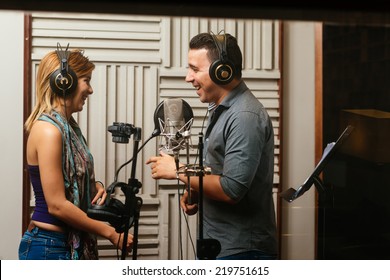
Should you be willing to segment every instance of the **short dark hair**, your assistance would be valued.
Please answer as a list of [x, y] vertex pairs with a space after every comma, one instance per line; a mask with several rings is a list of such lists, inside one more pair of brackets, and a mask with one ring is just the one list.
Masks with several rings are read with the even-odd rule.
[[[209, 33], [200, 33], [192, 38], [189, 44], [190, 49], [204, 49], [208, 50], [208, 57], [211, 63], [220, 58], [220, 54], [212, 35]], [[242, 72], [241, 74], [242, 68], [242, 54], [236, 38], [229, 33], [225, 33], [226, 47], [227, 58], [234, 64], [236, 72], [236, 77], [241, 79]]]

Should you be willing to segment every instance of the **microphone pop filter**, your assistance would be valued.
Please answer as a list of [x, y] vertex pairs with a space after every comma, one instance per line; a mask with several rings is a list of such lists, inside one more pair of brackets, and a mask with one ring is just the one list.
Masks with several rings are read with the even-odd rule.
[[158, 131], [160, 136], [164, 136], [165, 140], [165, 145], [161, 144], [166, 153], [171, 154], [177, 154], [179, 150], [183, 149], [188, 146], [188, 140], [191, 136], [190, 131], [193, 121], [193, 111], [189, 104], [185, 101], [179, 98], [169, 98], [159, 103], [154, 113], [155, 131]]
[[[155, 112], [154, 113], [154, 118], [155, 130], [158, 130], [161, 134], [160, 121], [165, 119], [164, 104], [168, 101], [164, 100], [159, 103], [159, 104], [156, 108]], [[191, 107], [186, 101], [182, 99], [177, 99], [182, 102], [182, 111], [185, 123], [187, 123], [193, 119], [193, 112]], [[171, 100], [174, 99], [173, 97]]]

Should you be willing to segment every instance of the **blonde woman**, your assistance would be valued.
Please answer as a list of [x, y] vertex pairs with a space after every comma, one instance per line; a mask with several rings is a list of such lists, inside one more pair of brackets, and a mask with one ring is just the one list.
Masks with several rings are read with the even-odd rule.
[[[109, 240], [120, 249], [122, 249], [123, 236], [107, 223], [89, 218], [86, 213], [89, 206], [96, 203], [103, 204], [107, 195], [101, 183], [95, 182], [94, 165], [93, 158], [82, 133], [72, 114], [81, 111], [87, 99], [93, 92], [90, 82], [95, 65], [79, 50], [67, 51], [58, 46], [56, 51], [50, 52], [43, 58], [39, 66], [36, 81], [36, 105], [26, 122], [25, 127], [28, 137], [26, 154], [29, 173], [34, 192], [36, 204], [31, 221], [21, 240], [19, 247], [19, 259], [98, 259], [96, 236], [101, 236]], [[126, 250], [130, 250], [132, 243], [132, 236], [128, 235]]]

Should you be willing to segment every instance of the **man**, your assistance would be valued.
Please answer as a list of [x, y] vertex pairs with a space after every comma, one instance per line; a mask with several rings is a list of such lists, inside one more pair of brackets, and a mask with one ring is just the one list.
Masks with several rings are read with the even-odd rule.
[[[277, 259], [276, 223], [272, 194], [274, 167], [274, 137], [272, 123], [264, 107], [250, 91], [241, 77], [242, 55], [236, 39], [229, 34], [217, 35], [202, 32], [191, 39], [189, 46], [188, 61], [189, 69], [185, 80], [194, 86], [201, 102], [209, 104], [209, 121], [205, 135], [204, 152], [204, 165], [211, 168], [211, 174], [203, 176], [204, 217], [203, 221], [204, 237], [217, 240], [221, 245], [221, 250], [216, 259]], [[154, 179], [176, 179], [177, 175], [174, 158], [161, 152], [159, 157], [151, 157], [148, 161]], [[188, 215], [197, 213], [197, 204], [188, 204], [188, 194], [186, 191], [181, 199], [181, 206]], [[199, 180], [195, 177], [190, 183], [195, 198], [199, 188]], [[179, 179], [186, 184], [188, 178], [183, 174], [179, 174]]]

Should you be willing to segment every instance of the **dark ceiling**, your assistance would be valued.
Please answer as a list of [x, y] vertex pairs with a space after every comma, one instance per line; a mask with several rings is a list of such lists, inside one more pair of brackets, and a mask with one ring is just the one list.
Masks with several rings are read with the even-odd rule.
[[137, 1], [127, 0], [112, 0], [108, 1], [98, 0], [93, 1], [81, 0], [53, 1], [53, 0], [1, 0], [0, 5], [0, 9], [7, 10], [15, 10], [28, 12], [35, 11], [73, 12], [92, 13], [108, 13], [119, 14], [150, 15], [189, 16], [232, 18], [251, 18], [268, 19], [313, 21], [330, 22], [340, 22], [348, 24], [390, 24], [390, 6], [388, 0], [352, 1], [343, 0], [313, 1], [309, 2], [300, 0], [296, 1], [290, 1], [272, 0], [265, 3], [260, 0], [241, 0], [236, 3], [226, 3], [232, 1], [210, 0], [186, 1], [158, 0], [160, 1], [142, 0]]

